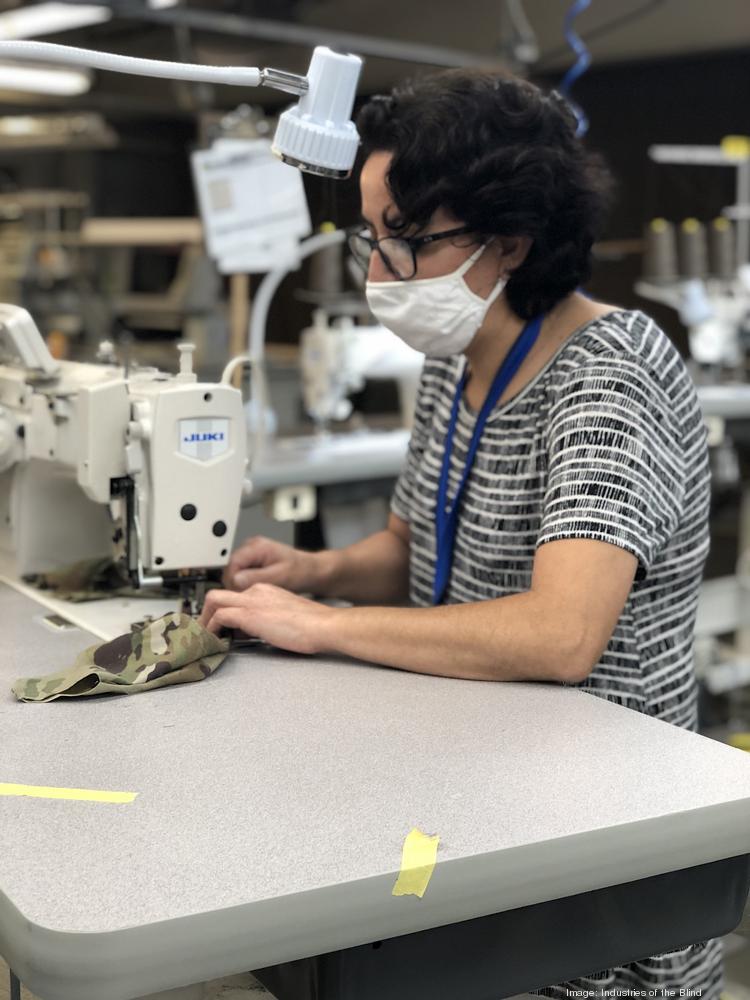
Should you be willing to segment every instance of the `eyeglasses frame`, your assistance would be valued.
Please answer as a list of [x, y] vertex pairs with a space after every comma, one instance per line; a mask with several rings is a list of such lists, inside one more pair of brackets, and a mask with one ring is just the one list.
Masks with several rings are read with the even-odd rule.
[[[352, 254], [357, 258], [351, 246], [351, 237], [357, 236], [367, 242], [370, 247], [371, 253], [376, 250], [380, 255], [381, 259], [388, 270], [397, 280], [404, 281], [411, 280], [415, 277], [417, 270], [416, 252], [424, 246], [436, 241], [460, 235], [464, 235], [477, 231], [471, 227], [465, 226], [426, 235], [409, 237], [389, 236], [382, 237], [377, 239], [362, 235], [366, 227], [356, 226], [347, 230], [347, 243]], [[380, 247], [380, 242], [389, 239], [398, 239], [407, 244], [412, 256], [413, 272], [407, 279], [397, 274], [387, 256]]]

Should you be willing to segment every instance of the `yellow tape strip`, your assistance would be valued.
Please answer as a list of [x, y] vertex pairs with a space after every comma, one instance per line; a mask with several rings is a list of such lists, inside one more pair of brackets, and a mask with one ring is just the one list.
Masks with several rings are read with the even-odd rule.
[[404, 840], [402, 852], [402, 861], [400, 873], [392, 891], [393, 896], [413, 894], [422, 898], [429, 882], [436, 864], [439, 836], [428, 836], [414, 827]]
[[22, 796], [42, 798], [121, 803], [131, 803], [139, 793], [135, 792], [122, 792], [72, 788], [53, 787], [4, 783], [0, 782], [0, 796]]

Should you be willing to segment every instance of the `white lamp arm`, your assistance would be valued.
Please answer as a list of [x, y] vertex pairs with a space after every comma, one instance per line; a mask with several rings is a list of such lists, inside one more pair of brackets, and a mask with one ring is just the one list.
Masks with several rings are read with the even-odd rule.
[[209, 66], [138, 58], [37, 41], [11, 41], [0, 41], [0, 58], [60, 63], [80, 67], [152, 77], [252, 87], [263, 84], [297, 94], [307, 92], [308, 86], [306, 78], [282, 71], [252, 67], [222, 66]]

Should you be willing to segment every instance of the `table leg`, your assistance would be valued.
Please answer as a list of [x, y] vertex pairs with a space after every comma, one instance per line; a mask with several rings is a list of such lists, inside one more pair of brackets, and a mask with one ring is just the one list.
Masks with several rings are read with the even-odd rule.
[[21, 1000], [21, 983], [17, 976], [10, 969], [10, 977], [9, 1000]]

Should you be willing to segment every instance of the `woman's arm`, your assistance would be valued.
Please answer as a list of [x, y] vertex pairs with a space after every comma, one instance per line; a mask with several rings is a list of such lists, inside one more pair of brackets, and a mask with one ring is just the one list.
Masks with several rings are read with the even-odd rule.
[[391, 513], [386, 529], [341, 550], [305, 551], [263, 536], [251, 537], [235, 550], [224, 573], [224, 586], [235, 591], [243, 591], [258, 584], [272, 584], [297, 593], [310, 593], [322, 597], [337, 597], [358, 602], [377, 604], [400, 604], [408, 598], [410, 528], [406, 522]]
[[330, 625], [325, 650], [419, 672], [480, 680], [564, 680], [572, 683], [583, 679], [598, 661], [617, 623], [634, 579], [637, 561], [629, 552], [611, 545], [589, 540], [564, 540], [540, 547], [535, 560], [531, 589], [524, 593], [476, 603], [448, 605], [424, 609], [346, 608]]
[[259, 584], [242, 593], [209, 591], [201, 620], [212, 631], [235, 627], [279, 647], [303, 653], [339, 653], [386, 666], [423, 673], [477, 680], [528, 680], [578, 682], [594, 667], [608, 642], [627, 599], [637, 567], [636, 557], [616, 545], [584, 539], [570, 539], [547, 543], [537, 550], [530, 591], [484, 602], [421, 608], [363, 607], [329, 608], [270, 585]]
[[317, 585], [314, 592], [321, 596], [346, 599], [356, 603], [399, 604], [407, 601], [409, 593], [409, 555], [410, 535], [408, 523], [391, 512], [386, 529], [345, 548], [336, 550], [324, 550], [315, 554]]

